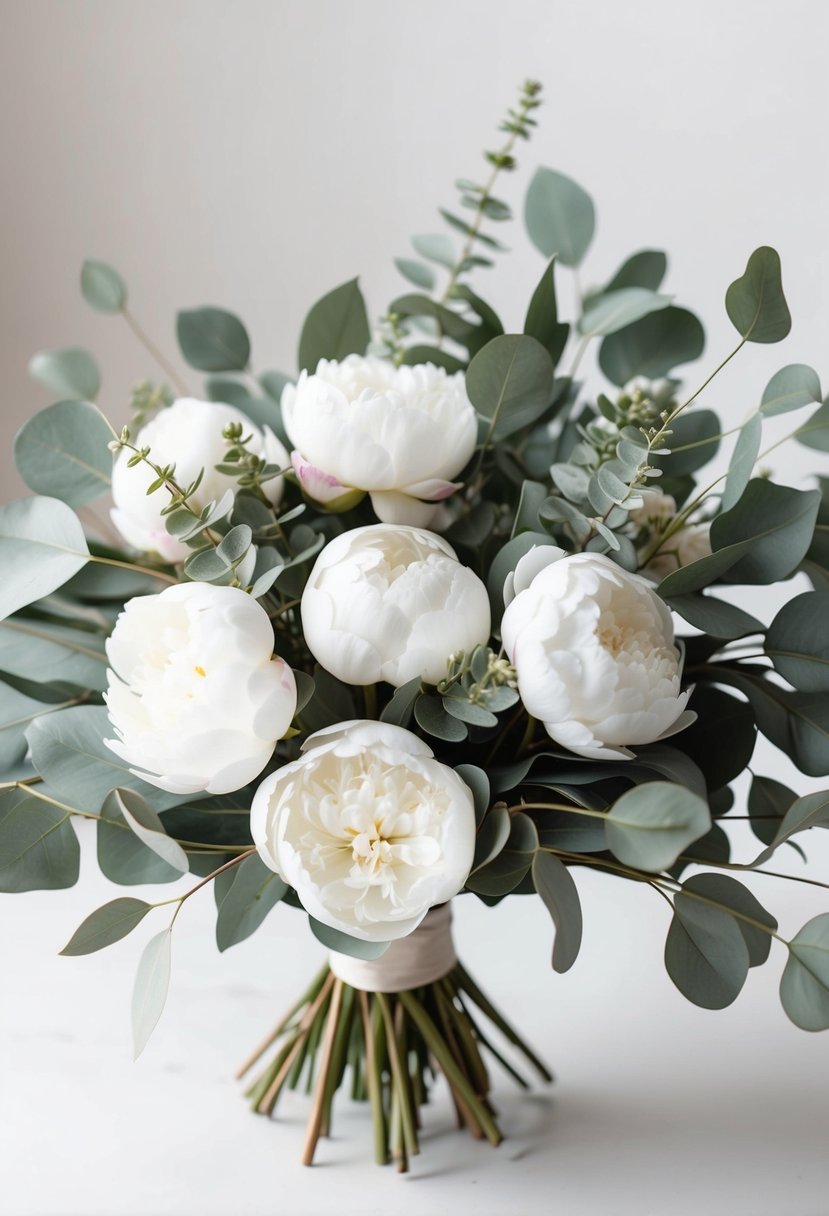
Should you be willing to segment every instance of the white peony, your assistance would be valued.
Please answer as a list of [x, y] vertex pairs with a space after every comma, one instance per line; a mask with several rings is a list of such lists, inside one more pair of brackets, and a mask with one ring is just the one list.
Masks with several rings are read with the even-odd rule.
[[302, 757], [269, 775], [256, 791], [251, 810], [251, 832], [262, 860], [295, 889], [305, 909], [320, 922], [366, 941], [389, 941], [412, 933], [431, 907], [445, 902], [461, 891], [472, 866], [476, 828], [472, 793], [454, 770], [436, 760], [427, 744], [407, 730], [375, 721], [346, 722], [315, 733], [305, 743]]
[[358, 493], [369, 492], [376, 515], [382, 522], [429, 526], [436, 512], [436, 505], [459, 487], [453, 480], [464, 467], [474, 451], [477, 435], [477, 417], [466, 393], [463, 373], [451, 374], [431, 364], [398, 367], [383, 358], [351, 355], [341, 362], [321, 360], [314, 374], [302, 373], [296, 385], [285, 386], [282, 398], [283, 423], [296, 450], [291, 456], [301, 485], [309, 496], [336, 509], [349, 505]]
[[680, 691], [681, 656], [675, 644], [670, 612], [645, 579], [622, 570], [607, 557], [586, 553], [567, 556], [556, 547], [538, 547], [519, 562], [510, 583], [515, 597], [508, 603], [501, 626], [504, 646], [517, 672], [519, 693], [528, 712], [543, 723], [550, 737], [576, 754], [596, 758], [631, 758], [630, 746], [654, 742], [682, 729], [696, 717], [685, 709], [691, 690]]
[[301, 613], [306, 644], [321, 666], [347, 684], [364, 685], [385, 681], [398, 687], [417, 675], [434, 685], [445, 676], [448, 656], [457, 650], [470, 650], [490, 637], [490, 606], [485, 586], [473, 571], [459, 562], [450, 544], [432, 533], [410, 527], [379, 524], [349, 531], [335, 538], [320, 552], [302, 596]]
[[710, 526], [707, 522], [684, 527], [666, 540], [657, 552], [639, 572], [653, 582], [658, 583], [675, 571], [711, 554]]
[[[240, 423], [244, 428], [244, 436], [253, 435], [248, 449], [281, 469], [289, 465], [289, 456], [282, 444], [269, 428], [259, 429], [240, 411], [231, 405], [183, 398], [164, 409], [145, 425], [132, 441], [136, 447], [150, 447], [150, 460], [159, 466], [174, 462], [176, 483], [186, 487], [203, 468], [204, 475], [199, 488], [189, 501], [198, 510], [237, 486], [236, 478], [216, 471], [215, 466], [223, 461], [228, 445], [221, 432], [229, 423]], [[144, 462], [129, 468], [130, 450], [123, 449], [115, 461], [112, 478], [113, 509], [111, 515], [114, 524], [128, 544], [141, 551], [156, 552], [169, 562], [183, 561], [192, 551], [188, 546], [167, 532], [162, 510], [170, 501], [169, 493], [163, 488], [150, 495], [145, 492], [156, 476]], [[262, 487], [273, 504], [282, 496], [283, 479], [277, 476]]]
[[111, 667], [105, 701], [117, 738], [105, 742], [140, 778], [174, 793], [227, 793], [243, 787], [261, 772], [293, 719], [296, 708], [296, 688], [292, 669], [273, 653], [273, 630], [265, 610], [241, 589], [194, 582], [170, 587], [159, 594], [130, 599], [105, 646]]

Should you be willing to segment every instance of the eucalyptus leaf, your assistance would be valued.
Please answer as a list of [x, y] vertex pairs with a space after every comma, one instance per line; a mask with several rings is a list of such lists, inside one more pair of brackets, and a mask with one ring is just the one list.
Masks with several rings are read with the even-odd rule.
[[605, 820], [607, 844], [616, 857], [625, 864], [650, 872], [659, 872], [672, 865], [684, 848], [705, 834], [711, 827], [710, 811], [702, 798], [685, 788], [667, 782], [657, 781], [634, 787], [621, 796], [612, 807]]
[[758, 343], [775, 343], [786, 337], [791, 329], [791, 318], [783, 291], [779, 255], [772, 247], [764, 246], [755, 250], [750, 256], [744, 273], [728, 287], [725, 298], [726, 310], [733, 325], [746, 341]]
[[87, 259], [82, 266], [80, 283], [83, 297], [90, 306], [100, 312], [111, 314], [122, 311], [126, 303], [127, 291], [123, 280], [115, 269], [103, 261]]
[[143, 797], [134, 790], [126, 789], [115, 789], [114, 798], [125, 821], [145, 846], [180, 873], [186, 873], [189, 869], [189, 862], [186, 854], [179, 844], [168, 835], [158, 814]]
[[528, 190], [525, 203], [525, 223], [531, 242], [547, 257], [557, 255], [560, 262], [567, 267], [575, 267], [580, 264], [592, 240], [595, 228], [595, 210], [591, 198], [575, 181], [549, 168], [541, 167], [535, 173]]
[[266, 867], [256, 853], [242, 861], [232, 872], [232, 880], [218, 907], [216, 938], [218, 948], [221, 952], [250, 936], [263, 922], [269, 912], [278, 904], [289, 888], [274, 872]]
[[177, 315], [177, 337], [181, 351], [185, 359], [193, 368], [210, 373], [240, 371], [246, 368], [250, 355], [250, 341], [244, 326], [237, 316], [225, 310], [210, 305], [198, 308], [180, 311]]
[[667, 307], [671, 302], [671, 297], [640, 287], [631, 286], [609, 291], [591, 299], [578, 323], [579, 332], [586, 337], [612, 334], [650, 314]]
[[124, 816], [118, 791], [114, 790], [104, 801], [96, 827], [97, 862], [101, 872], [112, 882], [125, 886], [133, 886], [178, 881], [182, 875], [181, 867], [168, 863], [158, 852], [151, 849], [131, 827]]
[[701, 873], [688, 878], [683, 884], [683, 892], [694, 894], [715, 903], [723, 905], [735, 914], [734, 919], [747, 947], [749, 968], [764, 964], [769, 956], [771, 944], [771, 933], [777, 930], [778, 922], [763, 906], [750, 890], [732, 876], [719, 873]]
[[676, 477], [695, 472], [709, 462], [717, 453], [720, 443], [721, 420], [713, 411], [706, 409], [695, 409], [681, 414], [671, 425], [671, 435], [665, 446], [670, 448], [670, 453], [660, 458], [659, 463], [665, 477]]
[[34, 497], [15, 501], [0, 508], [0, 562], [4, 571], [0, 592], [0, 621], [21, 608], [55, 591], [86, 564], [89, 554], [81, 523], [70, 507], [55, 497]]
[[516, 811], [509, 815], [509, 834], [503, 847], [484, 865], [475, 867], [467, 879], [466, 888], [480, 895], [491, 897], [502, 897], [515, 890], [527, 875], [539, 845], [538, 835], [534, 823], [530, 817], [522, 812]]
[[762, 421], [760, 415], [753, 415], [741, 428], [732, 456], [721, 500], [721, 510], [727, 511], [737, 504], [750, 480], [759, 453], [762, 437]]
[[[728, 692], [701, 682], [694, 691], [690, 703], [697, 715], [696, 721], [682, 731], [679, 737], [683, 751], [698, 767], [704, 775], [709, 791], [717, 790], [728, 784], [745, 771], [751, 760], [756, 741], [755, 717], [750, 706]], [[722, 747], [722, 739], [728, 739], [728, 747]]]
[[795, 433], [795, 437], [803, 446], [823, 452], [829, 452], [829, 398]]
[[788, 1017], [801, 1029], [812, 1031], [829, 1029], [829, 913], [824, 913], [807, 922], [788, 944], [789, 956], [781, 981], [780, 990], [781, 1003]]
[[554, 971], [563, 973], [570, 969], [576, 960], [581, 946], [583, 926], [581, 907], [577, 889], [569, 870], [557, 857], [547, 851], [538, 851], [533, 859], [532, 871], [535, 887], [551, 916], [556, 929], [552, 960]]
[[554, 371], [550, 355], [536, 339], [525, 335], [500, 335], [491, 340], [473, 359], [467, 372], [466, 385], [469, 397], [479, 414], [489, 423], [488, 433], [491, 440], [500, 439], [534, 422], [550, 402]]
[[79, 506], [91, 502], [109, 491], [111, 481], [112, 455], [107, 446], [112, 438], [110, 428], [99, 410], [87, 401], [60, 401], [39, 412], [26, 422], [17, 435], [14, 444], [14, 460], [19, 473], [32, 491], [59, 499], [71, 506]]
[[454, 244], [450, 237], [442, 234], [412, 236], [412, 244], [418, 254], [427, 259], [450, 269], [454, 266], [456, 257]]
[[778, 832], [787, 811], [797, 799], [797, 795], [786, 786], [774, 779], [758, 775], [753, 775], [749, 792], [747, 807], [750, 818], [750, 827], [757, 838], [767, 845], [771, 844]]
[[312, 933], [327, 949], [356, 958], [368, 961], [373, 961], [382, 956], [388, 948], [390, 942], [363, 941], [319, 921], [309, 914], [309, 922]]
[[829, 692], [829, 592], [807, 591], [784, 604], [769, 627], [764, 648], [779, 674], [798, 690], [808, 692]]
[[132, 1014], [134, 1058], [138, 1058], [144, 1049], [162, 1013], [168, 992], [171, 966], [171, 929], [167, 928], [150, 940], [142, 953], [135, 980], [132, 998]]
[[769, 846], [759, 854], [751, 865], [757, 866], [765, 863], [782, 843], [787, 842], [792, 835], [817, 827], [824, 828], [829, 827], [829, 791], [819, 791], [799, 797], [789, 806], [780, 823]]
[[476, 824], [480, 826], [489, 809], [491, 796], [489, 779], [485, 771], [471, 764], [462, 764], [455, 767], [456, 773], [469, 788], [473, 795], [476, 820]]
[[396, 689], [380, 715], [380, 720], [396, 726], [407, 727], [411, 719], [415, 701], [419, 695], [422, 687], [421, 676], [416, 676]]
[[558, 362], [564, 350], [569, 333], [569, 325], [559, 321], [554, 275], [556, 257], [553, 257], [543, 274], [531, 298], [524, 324], [524, 333], [536, 339], [548, 352], [555, 366]]
[[94, 401], [100, 389], [100, 375], [97, 365], [90, 353], [81, 348], [70, 347], [36, 353], [30, 360], [28, 370], [30, 375], [48, 388], [59, 398], [78, 398]]
[[418, 697], [414, 704], [414, 716], [419, 726], [429, 735], [448, 742], [460, 742], [467, 738], [467, 726], [456, 717], [452, 716], [444, 709], [442, 700], [435, 695], [428, 694]]
[[629, 287], [639, 287], [658, 292], [667, 270], [667, 257], [663, 251], [653, 250], [644, 250], [632, 255], [625, 261], [604, 289], [606, 293]]
[[821, 403], [821, 387], [817, 373], [809, 366], [802, 364], [792, 364], [784, 367], [773, 376], [764, 390], [760, 407], [760, 413], [767, 417], [774, 416], [796, 410], [812, 403]]
[[98, 908], [84, 920], [61, 951], [60, 955], [75, 956], [89, 954], [111, 945], [127, 936], [144, 918], [148, 912], [152, 910], [152, 905], [142, 900], [128, 897], [120, 897]]
[[713, 1009], [725, 1008], [735, 1000], [744, 985], [749, 970], [749, 955], [748, 948], [735, 920], [727, 911], [696, 899], [682, 891], [674, 896], [674, 914], [666, 940], [665, 963], [670, 978], [685, 997], [702, 1008]]
[[433, 290], [435, 285], [435, 275], [430, 267], [421, 262], [410, 259], [396, 258], [394, 263], [400, 274], [415, 286], [428, 291]]
[[479, 825], [472, 868], [472, 874], [490, 863], [504, 848], [510, 835], [511, 825], [510, 816], [504, 803], [497, 803], [492, 806]]
[[28, 696], [12, 687], [8, 683], [0, 682], [0, 780], [3, 773], [13, 769], [23, 761], [28, 745], [25, 738], [25, 731], [30, 723], [42, 715], [53, 712], [61, 706], [48, 704]]
[[603, 373], [615, 385], [624, 386], [637, 377], [652, 381], [668, 375], [678, 366], [698, 359], [704, 351], [705, 338], [703, 327], [695, 315], [687, 310], [672, 305], [647, 316], [604, 338], [599, 349], [598, 361]]
[[800, 770], [810, 776], [824, 776], [829, 774], [829, 700], [823, 692], [790, 692], [760, 675], [733, 668], [723, 669], [720, 677], [723, 682], [731, 684], [746, 695], [756, 718], [758, 727], [768, 739], [788, 755]]
[[320, 359], [342, 360], [351, 353], [364, 354], [371, 338], [365, 304], [356, 278], [339, 286], [318, 300], [311, 309], [304, 322], [299, 343], [298, 360], [299, 368], [314, 372]]
[[80, 859], [79, 845], [68, 813], [23, 790], [12, 788], [0, 792], [0, 891], [13, 893], [36, 890], [55, 890], [73, 886], [78, 879]]
[[668, 605], [691, 625], [712, 637], [724, 639], [735, 639], [765, 630], [762, 623], [739, 607], [709, 595], [697, 592], [684, 595], [671, 596], [667, 599]]
[[103, 691], [107, 686], [107, 660], [104, 650], [105, 639], [101, 634], [44, 621], [34, 617], [15, 615], [0, 621], [0, 671], [23, 678], [40, 676], [52, 682], [64, 683], [84, 690]]

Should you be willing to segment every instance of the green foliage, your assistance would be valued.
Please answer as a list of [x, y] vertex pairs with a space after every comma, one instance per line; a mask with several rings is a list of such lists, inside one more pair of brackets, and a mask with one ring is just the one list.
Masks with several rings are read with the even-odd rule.
[[657, 311], [667, 308], [672, 298], [641, 287], [631, 286], [604, 292], [590, 300], [578, 323], [579, 332], [585, 336], [610, 335]]
[[829, 692], [829, 638], [826, 625], [829, 618], [829, 592], [804, 592], [784, 605], [769, 626], [764, 649], [780, 675], [797, 689], [806, 692]]
[[557, 256], [562, 265], [575, 268], [580, 265], [591, 243], [595, 228], [595, 212], [592, 199], [575, 181], [549, 168], [538, 168], [532, 180], [525, 200], [525, 222], [530, 239], [539, 251], [547, 257]]
[[0, 559], [4, 575], [0, 596], [0, 620], [55, 591], [86, 564], [89, 554], [81, 523], [70, 507], [58, 499], [49, 497], [36, 497], [18, 500], [0, 508]]
[[789, 1018], [800, 1028], [811, 1031], [829, 1029], [829, 912], [811, 919], [788, 944], [789, 956], [781, 981], [780, 996], [783, 1007]]
[[643, 288], [655, 292], [659, 290], [667, 269], [667, 256], [663, 251], [653, 250], [644, 250], [630, 256], [622, 265], [603, 290], [604, 294], [631, 287]]
[[219, 903], [216, 927], [216, 940], [219, 951], [223, 951], [249, 937], [263, 922], [266, 916], [288, 891], [287, 885], [254, 854], [243, 861], [231, 871], [232, 877], [229, 885]]
[[732, 323], [745, 341], [760, 343], [775, 343], [786, 337], [791, 329], [791, 318], [783, 291], [779, 256], [774, 249], [764, 246], [755, 250], [749, 258], [744, 274], [729, 286], [725, 298], [726, 310]]
[[91, 307], [102, 313], [117, 313], [124, 310], [127, 297], [127, 289], [121, 277], [113, 267], [102, 261], [88, 259], [83, 263], [80, 280], [83, 297]]
[[792, 364], [783, 368], [772, 377], [763, 393], [759, 412], [768, 417], [774, 416], [796, 410], [812, 403], [820, 403], [821, 397], [820, 382], [816, 372], [812, 368], [802, 364]]
[[73, 886], [78, 879], [80, 858], [79, 846], [68, 812], [41, 800], [24, 789], [9, 788], [0, 792], [0, 892], [62, 889]]
[[104, 905], [93, 912], [82, 923], [59, 954], [67, 956], [77, 956], [95, 952], [120, 940], [129, 934], [144, 918], [153, 906], [144, 901], [129, 897], [121, 897]]
[[299, 342], [298, 367], [313, 372], [321, 359], [341, 360], [351, 353], [364, 354], [370, 339], [370, 332], [365, 304], [356, 278], [339, 286], [324, 296], [313, 306], [304, 322]]
[[674, 896], [674, 912], [665, 945], [665, 965], [671, 979], [684, 996], [698, 1006], [709, 1009], [721, 1009], [731, 1004], [742, 989], [749, 970], [749, 950], [736, 920], [724, 909], [686, 894], [684, 889]]
[[548, 353], [536, 339], [525, 335], [502, 335], [493, 339], [473, 359], [467, 372], [467, 392], [478, 413], [486, 420], [488, 440], [498, 440], [536, 421], [550, 403], [553, 385], [553, 363]]
[[368, 961], [372, 961], [380, 957], [388, 948], [389, 942], [363, 941], [321, 922], [309, 915], [308, 919], [312, 933], [327, 949], [356, 958]]
[[556, 929], [552, 958], [552, 967], [560, 974], [570, 969], [577, 958], [581, 945], [583, 926], [581, 907], [577, 889], [569, 870], [559, 859], [549, 852], [540, 851], [535, 854], [532, 865], [533, 880], [537, 891], [552, 917]]
[[702, 355], [705, 343], [704, 329], [694, 314], [687, 310], [672, 305], [645, 316], [622, 329], [604, 338], [599, 350], [599, 364], [603, 373], [614, 385], [623, 386], [639, 376], [647, 380], [656, 380], [671, 373], [680, 365], [694, 361]]
[[101, 413], [92, 405], [84, 401], [61, 401], [35, 414], [17, 434], [14, 445], [14, 459], [19, 473], [32, 491], [59, 499], [73, 507], [86, 504], [108, 492], [111, 480], [112, 457], [108, 448], [111, 432]]
[[524, 324], [524, 333], [536, 339], [547, 351], [555, 366], [559, 361], [564, 350], [570, 330], [569, 325], [559, 321], [554, 275], [556, 258], [553, 257], [544, 272], [530, 300]]
[[88, 352], [80, 348], [72, 347], [40, 352], [30, 359], [28, 369], [30, 375], [48, 388], [59, 398], [76, 398], [93, 400], [97, 397], [100, 386], [100, 375], [94, 359]]
[[607, 816], [605, 827], [608, 847], [622, 863], [649, 872], [659, 872], [671, 866], [686, 846], [697, 840], [709, 830], [711, 822], [708, 806], [699, 796], [680, 786], [662, 780], [631, 788], [616, 801]]
[[219, 308], [206, 306], [199, 308], [180, 311], [177, 315], [177, 336], [182, 355], [190, 365], [198, 370], [211, 373], [241, 371], [247, 367], [250, 354], [250, 342], [243, 324], [234, 314]]
[[144, 1049], [163, 1011], [169, 986], [171, 963], [171, 944], [172, 932], [170, 927], [153, 937], [146, 946], [140, 960], [135, 980], [132, 998], [132, 1014], [134, 1058], [138, 1058]]

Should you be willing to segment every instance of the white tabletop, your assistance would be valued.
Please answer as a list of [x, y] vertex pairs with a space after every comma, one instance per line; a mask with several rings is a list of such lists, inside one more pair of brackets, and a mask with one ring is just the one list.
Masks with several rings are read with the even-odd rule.
[[[368, 1112], [341, 1098], [335, 1110], [334, 1138], [320, 1143], [316, 1168], [297, 1164], [308, 1100], [292, 1094], [273, 1123], [249, 1113], [231, 1073], [317, 966], [321, 952], [298, 912], [280, 906], [256, 935], [220, 957], [212, 940], [213, 908], [209, 889], [189, 902], [175, 926], [172, 991], [162, 1021], [139, 1063], [132, 1064], [128, 1002], [140, 947], [165, 921], [160, 910], [131, 937], [102, 953], [78, 959], [56, 957], [69, 934], [90, 910], [123, 891], [100, 877], [94, 865], [92, 834], [84, 826], [82, 880], [72, 891], [0, 898], [0, 955], [4, 992], [0, 1008], [0, 1210], [7, 1216], [229, 1216], [447, 1212], [485, 1216], [555, 1212], [591, 1216], [710, 1213], [714, 1216], [825, 1216], [828, 1208], [829, 1037], [804, 1034], [786, 1022], [775, 991], [785, 958], [779, 946], [731, 1009], [711, 1014], [693, 1008], [674, 990], [660, 963], [669, 910], [654, 896], [625, 882], [577, 871], [586, 918], [584, 950], [571, 974], [557, 977], [547, 965], [552, 932], [540, 900], [515, 898], [490, 911], [469, 895], [455, 902], [458, 951], [483, 986], [555, 1066], [556, 1084], [524, 1097], [506, 1078], [497, 1080], [496, 1101], [508, 1139], [496, 1151], [453, 1130], [446, 1093], [437, 1091], [421, 1153], [408, 1177], [372, 1165]], [[809, 888], [754, 884], [790, 932], [829, 903]], [[825, 834], [813, 831], [809, 840], [812, 859], [829, 858]], [[154, 888], [132, 893], [164, 899], [172, 888]]]

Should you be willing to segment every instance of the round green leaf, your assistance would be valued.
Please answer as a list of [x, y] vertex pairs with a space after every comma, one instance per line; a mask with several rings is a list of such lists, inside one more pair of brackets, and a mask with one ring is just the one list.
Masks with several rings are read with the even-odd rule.
[[829, 1029], [829, 913], [824, 913], [810, 920], [789, 943], [789, 957], [781, 979], [780, 996], [783, 1007], [790, 1019], [801, 1029], [813, 1031]]
[[583, 928], [581, 907], [576, 886], [568, 868], [553, 854], [543, 851], [537, 851], [532, 864], [533, 880], [538, 893], [552, 917], [556, 932], [552, 957], [552, 967], [560, 974], [570, 969], [577, 958], [581, 945]]
[[433, 290], [435, 283], [435, 275], [430, 267], [416, 260], [403, 258], [396, 258], [394, 263], [400, 274], [415, 286], [428, 291]]
[[214, 307], [202, 307], [196, 309], [180, 311], [177, 316], [177, 337], [183, 356], [190, 365], [199, 370], [213, 373], [245, 370], [250, 356], [250, 343], [245, 327], [235, 315], [225, 310]]
[[50, 406], [33, 416], [17, 434], [14, 444], [14, 460], [21, 477], [34, 492], [58, 498], [72, 506], [84, 505], [108, 492], [111, 481], [112, 455], [107, 446], [112, 437], [108, 425], [97, 408], [85, 401], [63, 401]]
[[607, 844], [616, 857], [625, 864], [650, 872], [660, 872], [674, 863], [685, 847], [705, 834], [711, 827], [710, 811], [704, 800], [689, 790], [670, 782], [647, 782], [630, 789], [618, 799], [608, 814], [605, 823]]
[[680, 891], [674, 898], [675, 913], [670, 926], [665, 947], [665, 965], [671, 979], [686, 998], [702, 1008], [721, 1009], [731, 1004], [742, 989], [749, 969], [748, 948], [735, 920], [727, 911], [700, 901]]
[[657, 291], [663, 281], [667, 268], [667, 257], [663, 251], [653, 250], [644, 250], [632, 255], [626, 260], [604, 289], [606, 293], [629, 287], [639, 287]]
[[300, 369], [314, 372], [320, 359], [341, 360], [351, 353], [364, 354], [370, 340], [370, 333], [365, 304], [356, 278], [334, 289], [315, 303], [305, 319], [300, 336], [298, 359]]
[[792, 364], [783, 368], [772, 377], [764, 391], [759, 412], [768, 417], [786, 413], [812, 403], [821, 402], [821, 389], [818, 375], [811, 367], [801, 364]]
[[128, 935], [143, 919], [152, 908], [151, 904], [134, 898], [122, 897], [108, 903], [97, 909], [82, 922], [60, 954], [67, 956], [77, 956], [92, 953], [114, 943]]
[[695, 472], [711, 460], [719, 450], [721, 426], [719, 416], [710, 409], [694, 409], [681, 414], [671, 425], [671, 434], [665, 446], [670, 447], [670, 454], [657, 459], [665, 477], [676, 477]]
[[796, 794], [786, 786], [776, 780], [755, 774], [752, 778], [748, 799], [747, 807], [750, 818], [750, 827], [757, 838], [767, 845], [773, 841], [787, 812], [797, 798]]
[[786, 337], [791, 329], [791, 318], [783, 291], [779, 255], [773, 248], [764, 246], [757, 249], [750, 255], [744, 274], [728, 287], [725, 298], [726, 311], [732, 323], [745, 340], [758, 343], [775, 343]]
[[28, 365], [29, 374], [48, 388], [59, 398], [78, 398], [94, 400], [100, 388], [100, 376], [96, 362], [86, 350], [72, 347], [40, 352], [33, 356]]
[[610, 335], [650, 314], [668, 307], [672, 298], [641, 287], [630, 286], [603, 293], [591, 301], [578, 323], [578, 331], [584, 336]]
[[573, 180], [548, 168], [540, 167], [535, 173], [527, 193], [525, 204], [525, 223], [530, 238], [535, 246], [548, 257], [558, 255], [559, 260], [564, 266], [575, 267], [580, 264], [592, 240], [595, 227], [595, 210], [590, 196]]
[[692, 876], [683, 883], [683, 891], [690, 892], [716, 903], [720, 904], [738, 914], [734, 919], [747, 947], [750, 967], [762, 965], [769, 956], [771, 944], [771, 933], [750, 922], [757, 922], [775, 932], [779, 923], [743, 884], [729, 875], [717, 873], [703, 873]]
[[772, 622], [766, 638], [765, 651], [782, 677], [800, 691], [829, 691], [829, 592], [808, 591], [794, 598], [784, 605]]
[[829, 452], [829, 398], [795, 433], [795, 437], [801, 444], [814, 450]]
[[451, 269], [455, 262], [455, 247], [451, 238], [443, 234], [425, 234], [411, 237], [413, 248], [423, 257]]
[[71, 887], [78, 879], [80, 859], [79, 844], [68, 813], [16, 788], [11, 788], [0, 793], [0, 892], [16, 893], [34, 890], [53, 890]]
[[623, 386], [638, 376], [652, 381], [668, 375], [679, 365], [696, 360], [703, 352], [705, 339], [703, 327], [694, 314], [687, 310], [672, 305], [652, 313], [604, 338], [599, 349], [599, 364], [606, 377], [615, 385]]
[[466, 376], [467, 393], [479, 414], [489, 422], [489, 437], [494, 440], [502, 438], [534, 422], [549, 404], [552, 395], [554, 368], [549, 353], [537, 340], [526, 335], [501, 335], [494, 338], [476, 354], [469, 366]]
[[83, 264], [81, 272], [81, 289], [85, 300], [92, 308], [104, 313], [116, 313], [122, 310], [126, 302], [127, 294], [126, 286], [117, 271], [105, 262], [94, 260], [86, 260]]
[[55, 591], [86, 564], [89, 554], [81, 523], [70, 507], [56, 498], [35, 497], [18, 500], [0, 508], [0, 561], [3, 571], [3, 579], [0, 588], [0, 620]]

